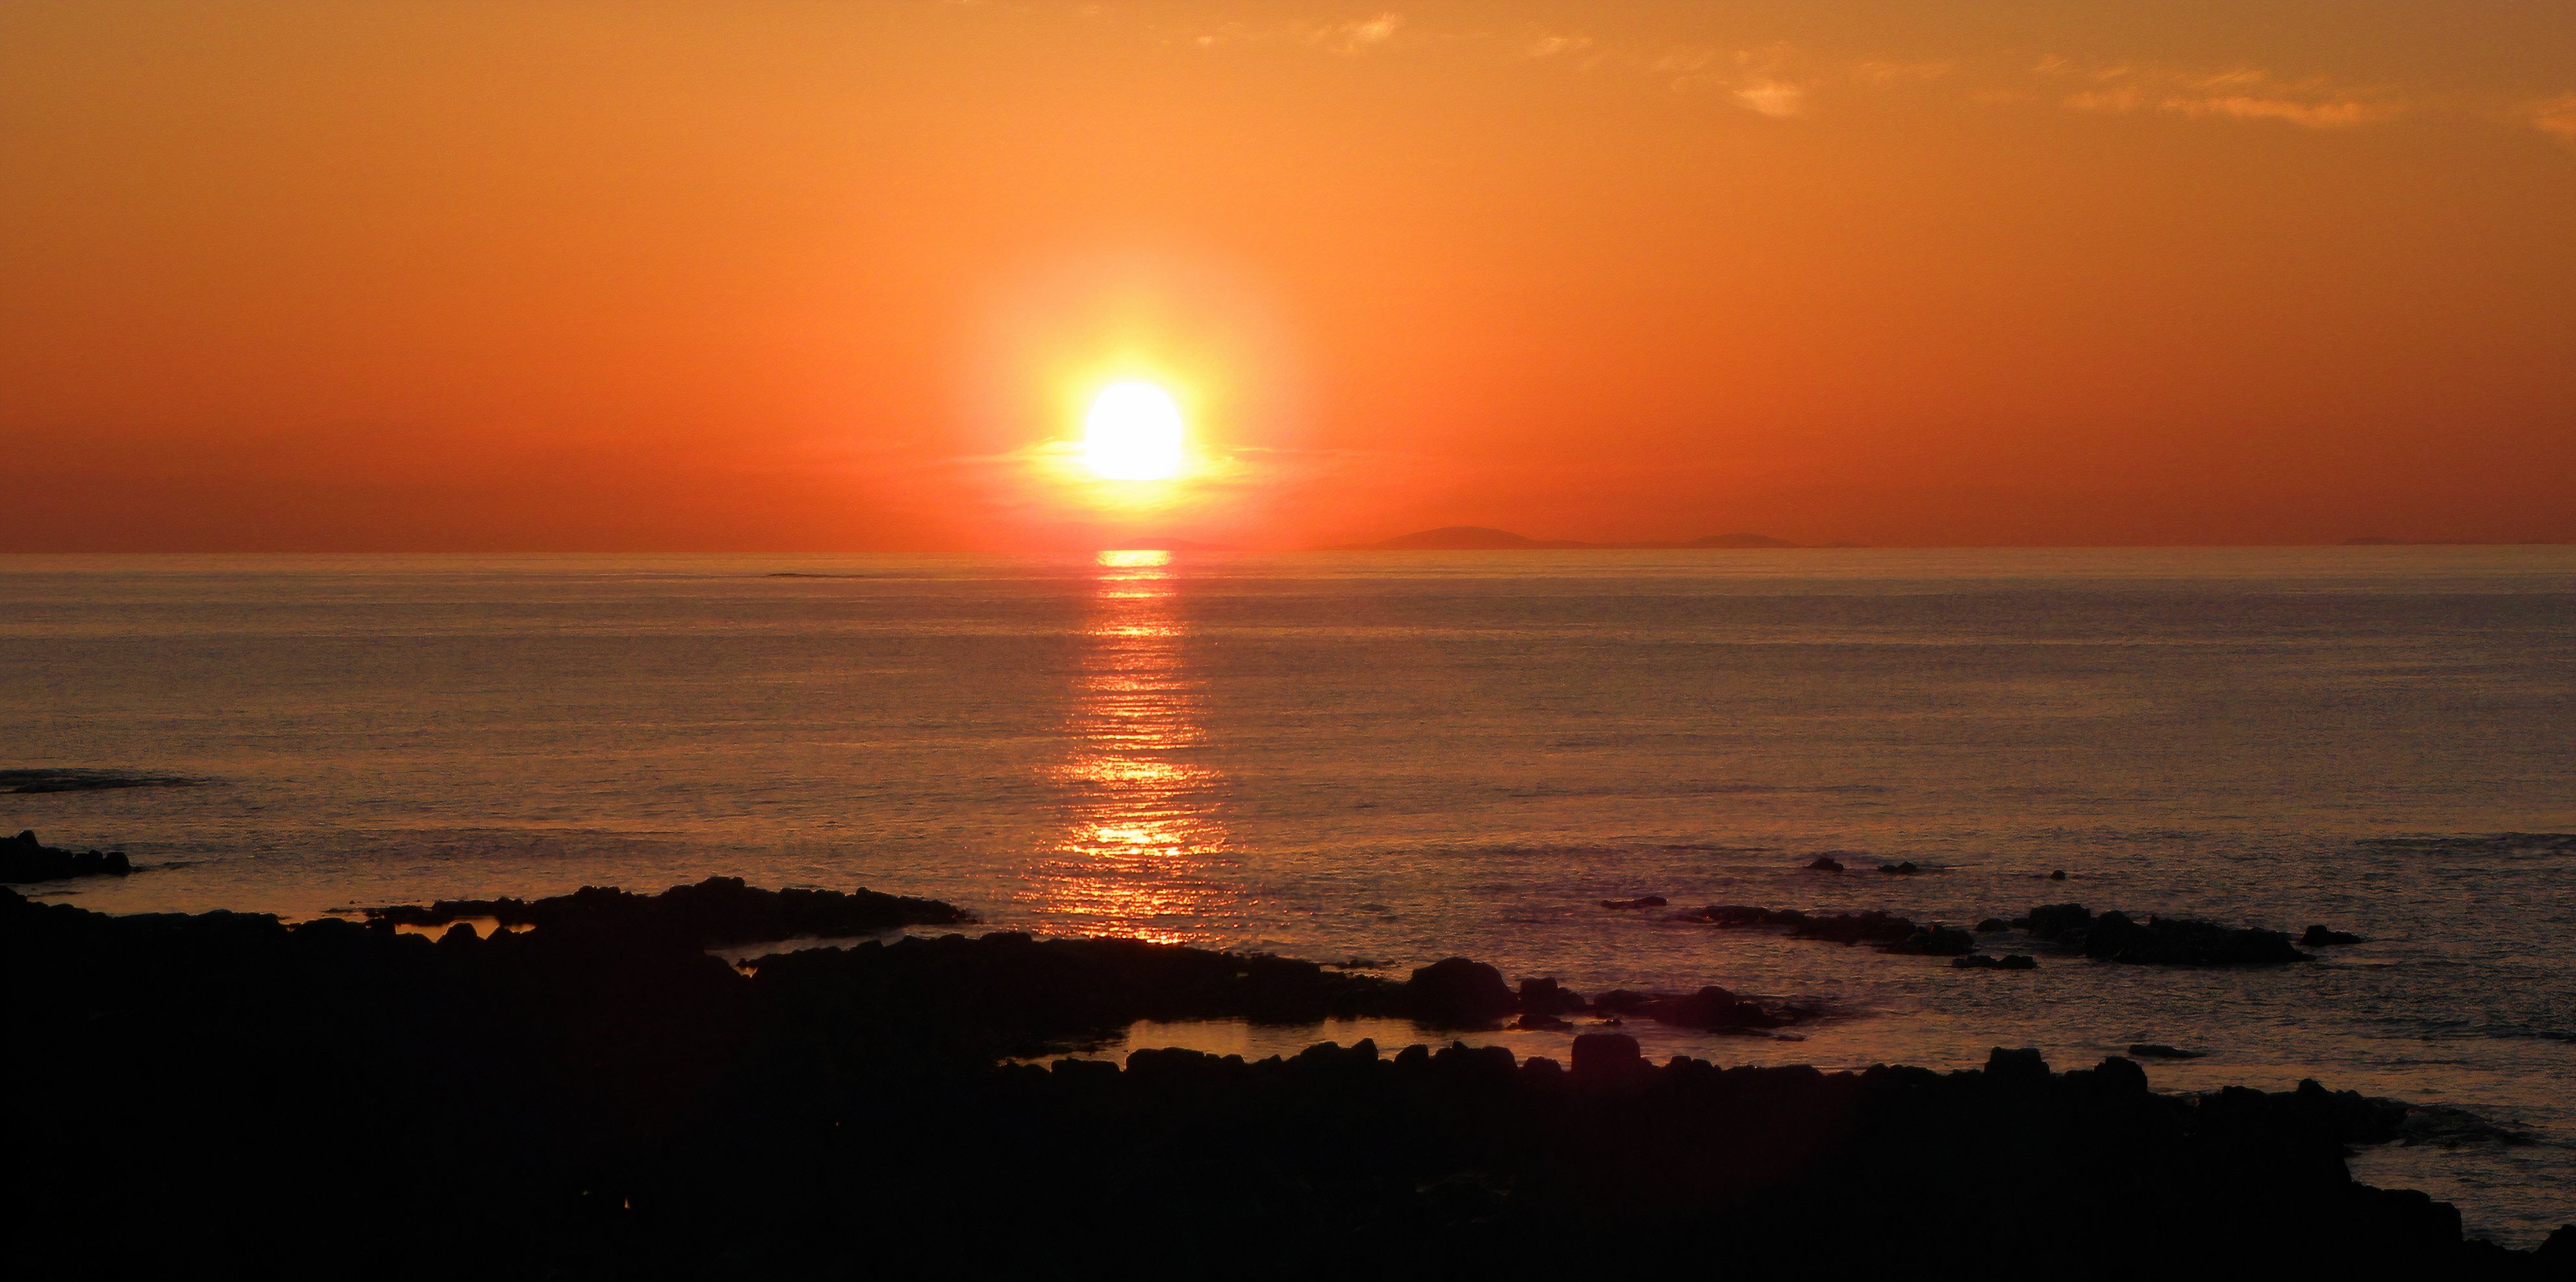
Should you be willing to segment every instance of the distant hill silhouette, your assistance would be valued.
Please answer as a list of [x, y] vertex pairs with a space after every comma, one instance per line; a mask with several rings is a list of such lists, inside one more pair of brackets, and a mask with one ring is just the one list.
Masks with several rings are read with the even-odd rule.
[[1346, 544], [1327, 549], [1339, 551], [1483, 550], [1672, 549], [1712, 549], [1793, 548], [1801, 544], [1749, 532], [1711, 535], [1683, 542], [1596, 542], [1536, 539], [1510, 531], [1490, 527], [1451, 526], [1419, 531], [1372, 543]]
[[1691, 541], [1683, 546], [1709, 548], [1789, 548], [1802, 546], [1790, 541], [1750, 532], [1737, 532], [1728, 534], [1708, 535]]

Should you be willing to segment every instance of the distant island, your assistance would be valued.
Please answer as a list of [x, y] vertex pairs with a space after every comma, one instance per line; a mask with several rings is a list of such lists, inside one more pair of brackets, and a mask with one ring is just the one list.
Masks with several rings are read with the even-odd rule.
[[1415, 532], [1376, 542], [1338, 545], [1324, 549], [1332, 551], [1498, 550], [1522, 551], [1543, 550], [1736, 549], [1778, 549], [1805, 546], [1790, 541], [1748, 532], [1710, 535], [1688, 541], [1598, 542], [1535, 539], [1514, 532], [1490, 527], [1449, 526]]

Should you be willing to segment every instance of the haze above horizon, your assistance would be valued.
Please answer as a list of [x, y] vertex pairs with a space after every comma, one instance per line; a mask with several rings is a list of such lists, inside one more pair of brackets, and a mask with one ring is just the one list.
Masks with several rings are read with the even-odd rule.
[[[1237, 547], [1654, 545], [1737, 540], [1911, 546], [2564, 542], [2576, 526], [2576, 13], [2526, 4], [1829, 4], [1305, 3], [494, 6], [253, 0], [198, 6], [28, 0], [0, 14], [0, 551], [1055, 551], [1151, 542]], [[1086, 421], [1113, 387], [1144, 408], [1087, 438]]]

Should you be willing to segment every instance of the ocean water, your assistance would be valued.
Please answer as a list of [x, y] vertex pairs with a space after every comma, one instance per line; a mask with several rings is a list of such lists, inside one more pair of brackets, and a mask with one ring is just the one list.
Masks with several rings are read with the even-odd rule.
[[[1733, 1062], [1968, 1065], [1995, 1045], [2038, 1046], [2064, 1066], [2154, 1040], [2210, 1053], [2147, 1068], [2159, 1087], [2284, 1086], [2302, 1077], [2468, 1113], [2500, 1134], [2429, 1112], [2426, 1141], [2362, 1153], [2358, 1173], [2460, 1202], [2472, 1230], [2525, 1246], [2576, 1212], [2576, 839], [2576, 666], [2576, 548], [1214, 555], [1115, 552], [1091, 558], [0, 558], [0, 768], [81, 768], [188, 778], [194, 785], [0, 795], [0, 827], [131, 852], [149, 873], [40, 888], [45, 896], [106, 911], [230, 908], [306, 916], [352, 905], [617, 885], [648, 889], [709, 875], [942, 896], [1008, 928], [1131, 935], [1404, 969], [1456, 953], [1585, 989], [1727, 987], [1826, 1007], [1797, 1042], [1643, 1031], [1650, 1050]], [[1961, 924], [2059, 901], [2292, 929], [2319, 921], [2369, 938], [2311, 965], [2242, 971], [2125, 967], [2044, 956], [2037, 972], [2001, 974], [1596, 906], [1643, 893], [1674, 902], [1888, 910]], [[1129, 1040], [1263, 1051], [1405, 1028], [1139, 1028]], [[1566, 1034], [1525, 1033], [1515, 1047], [1562, 1056]], [[1933, 870], [1905, 878], [1872, 871], [1901, 859]], [[1835, 850], [1851, 872], [1804, 870]]]

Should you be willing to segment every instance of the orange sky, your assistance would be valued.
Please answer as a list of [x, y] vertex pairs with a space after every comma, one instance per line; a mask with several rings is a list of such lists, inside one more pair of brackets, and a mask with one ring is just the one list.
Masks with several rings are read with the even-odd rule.
[[[2576, 7], [2502, 2], [1415, 4], [598, 3], [11, 3], [0, 29], [0, 550], [999, 550], [1166, 536], [1293, 547], [1465, 522], [1585, 539], [1683, 538], [1724, 530], [1880, 544], [2306, 542], [2352, 537], [2576, 540]], [[1170, 381], [1190, 410], [1203, 473], [1121, 509], [1043, 467], [1101, 378], [1140, 370]]]

